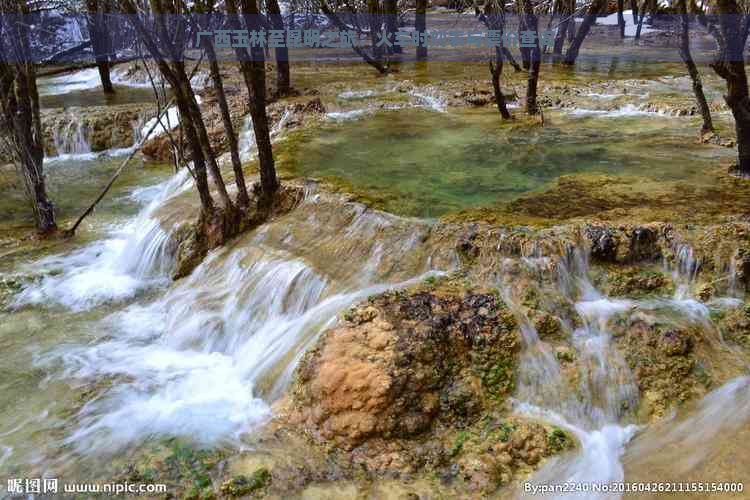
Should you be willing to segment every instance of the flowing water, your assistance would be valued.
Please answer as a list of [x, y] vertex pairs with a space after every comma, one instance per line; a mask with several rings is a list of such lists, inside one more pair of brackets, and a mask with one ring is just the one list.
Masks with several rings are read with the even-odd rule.
[[[639, 404], [639, 393], [633, 373], [613, 342], [615, 320], [639, 317], [680, 327], [697, 326], [713, 348], [731, 352], [745, 372], [750, 367], [746, 357], [723, 342], [718, 329], [710, 320], [710, 313], [739, 304], [731, 297], [716, 299], [707, 306], [696, 300], [692, 290], [698, 266], [689, 245], [676, 247], [677, 263], [673, 268], [665, 264], [677, 286], [673, 296], [646, 299], [610, 298], [598, 291], [591, 282], [586, 248], [572, 247], [557, 261], [533, 251], [519, 259], [501, 259], [496, 268], [497, 280], [505, 301], [517, 317], [523, 336], [523, 350], [518, 373], [518, 387], [514, 397], [516, 413], [554, 423], [572, 433], [580, 443], [579, 450], [550, 460], [530, 479], [535, 486], [547, 485], [609, 483], [620, 481], [704, 480], [720, 476], [696, 476], [696, 465], [705, 465], [710, 452], [715, 455], [722, 445], [710, 441], [722, 435], [725, 444], [737, 430], [750, 428], [750, 386], [747, 376], [741, 376], [716, 389], [696, 404], [694, 412], [677, 424], [671, 419], [652, 428], [640, 423], [632, 411]], [[549, 270], [556, 276], [549, 284], [540, 279], [536, 289], [544, 301], [560, 297], [572, 306], [577, 320], [562, 323], [578, 364], [577, 378], [566, 374], [552, 344], [542, 340], [520, 306], [518, 280], [519, 272], [540, 276]], [[561, 498], [619, 498], [619, 494], [572, 491], [568, 493], [558, 491], [548, 497]], [[724, 474], [723, 481], [739, 481], [743, 474], [734, 468], [734, 474]], [[522, 488], [515, 495], [532, 498], [539, 495]], [[723, 291], [730, 294], [734, 291], [730, 285]], [[628, 446], [637, 434], [635, 445]], [[553, 302], [542, 307], [555, 307]]]
[[[134, 219], [111, 226], [106, 237], [65, 254], [49, 256], [19, 269], [30, 281], [2, 316], [2, 335], [14, 357], [4, 361], [7, 382], [2, 444], [6, 450], [2, 472], [37, 463], [38, 472], [57, 473], [87, 465], [136, 445], [149, 436], [198, 436], [204, 444], [232, 443], [271, 413], [268, 403], [278, 397], [288, 381], [295, 362], [322, 329], [331, 324], [343, 309], [371, 294], [423, 278], [436, 270], [454, 265], [450, 257], [421, 243], [429, 231], [429, 223], [370, 212], [357, 205], [344, 206], [310, 191], [304, 204], [290, 215], [209, 255], [189, 277], [174, 284], [169, 279], [172, 263], [168, 224], [193, 197], [190, 178], [182, 173], [156, 186], [131, 192], [130, 198], [145, 205]], [[65, 324], [63, 338], [41, 340], [54, 324]], [[79, 407], [74, 394], [91, 388], [96, 396]], [[12, 403], [24, 391], [35, 390], [23, 409]], [[45, 435], [44, 446], [29, 436]], [[30, 361], [35, 375], [27, 376]], [[19, 377], [28, 380], [28, 385], [19, 384]]]
[[[213, 252], [188, 277], [172, 283], [173, 249], [170, 234], [197, 200], [190, 177], [183, 172], [167, 178], [164, 170], [137, 166], [98, 209], [89, 226], [89, 237], [56, 255], [8, 260], [0, 265], [3, 274], [19, 276], [25, 287], [0, 314], [0, 475], [108, 477], [112, 460], [157, 437], [180, 436], [209, 445], [239, 446], [242, 436], [271, 416], [271, 404], [283, 393], [297, 360], [343, 310], [369, 295], [456, 268], [456, 256], [429, 238], [434, 222], [369, 210], [308, 186], [301, 207]], [[685, 475], [707, 462], [699, 452], [710, 441], [745, 429], [750, 418], [747, 376], [734, 379], [707, 396], [686, 419], [666, 432], [641, 427], [630, 411], [639, 403], [634, 377], [612, 340], [612, 321], [620, 314], [639, 314], [676, 324], [700, 325], [719, 347], [723, 344], [710, 319], [711, 309], [736, 306], [731, 278], [723, 300], [705, 306], [693, 298], [692, 285], [697, 266], [689, 247], [680, 247], [678, 264], [671, 271], [678, 285], [675, 296], [652, 299], [609, 299], [592, 284], [585, 248], [569, 248], [560, 260], [534, 251], [520, 259], [499, 259], [494, 269], [496, 283], [521, 325], [523, 350], [514, 402], [517, 413], [548, 420], [570, 431], [580, 441], [576, 451], [549, 461], [532, 479], [537, 483], [627, 480], [683, 457]], [[302, 145], [304, 174], [342, 176], [372, 189], [393, 190], [407, 202], [392, 203], [402, 213], [425, 216], [504, 199], [545, 186], [561, 174], [581, 171], [628, 172], [659, 179], [686, 178], [699, 182], [716, 149], [684, 146], [686, 127], [655, 115], [554, 115], [550, 126], [521, 135], [496, 131], [496, 117], [476, 112], [448, 112], [434, 89], [416, 89], [406, 96], [410, 105], [397, 110], [372, 110], [361, 104], [381, 91], [339, 94], [345, 105]], [[552, 267], [555, 279], [538, 285], [541, 297], [563, 297], [579, 320], [564, 327], [581, 364], [577, 387], [570, 388], [552, 346], [541, 339], [521, 307], [514, 281], [519, 272], [540, 273]], [[68, 217], [96, 193], [113, 167], [111, 156], [76, 156], [49, 162], [50, 191]], [[248, 121], [242, 133], [243, 157], [252, 156], [252, 126]], [[10, 219], [20, 219], [17, 200], [1, 210]], [[602, 120], [617, 120], [617, 129], [602, 127]]]

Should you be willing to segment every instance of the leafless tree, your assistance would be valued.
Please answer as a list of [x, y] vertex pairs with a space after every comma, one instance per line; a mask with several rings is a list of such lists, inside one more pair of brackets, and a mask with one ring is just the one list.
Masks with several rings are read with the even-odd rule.
[[2, 107], [2, 118], [0, 124], [2, 135], [6, 142], [6, 149], [11, 152], [30, 200], [39, 233], [46, 236], [54, 234], [57, 230], [54, 206], [47, 195], [43, 165], [44, 144], [35, 69], [30, 50], [29, 27], [19, 15], [29, 14], [29, 10], [25, 0], [0, 0], [0, 32], [0, 100]]

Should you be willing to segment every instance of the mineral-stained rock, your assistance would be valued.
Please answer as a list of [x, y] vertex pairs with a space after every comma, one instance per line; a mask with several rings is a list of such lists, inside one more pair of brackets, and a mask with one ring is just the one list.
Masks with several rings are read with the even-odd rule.
[[344, 462], [374, 473], [413, 474], [431, 470], [444, 483], [459, 484], [474, 495], [484, 495], [535, 469], [546, 457], [570, 448], [574, 441], [569, 435], [548, 425], [510, 416], [506, 400], [515, 388], [515, 372], [520, 346], [520, 333], [515, 319], [496, 293], [469, 292], [457, 286], [454, 276], [404, 291], [388, 292], [374, 297], [344, 314], [341, 324], [324, 333], [314, 349], [308, 351], [297, 368], [288, 415], [290, 423], [312, 437], [314, 442], [333, 447], [337, 463]]
[[515, 321], [503, 303], [494, 294], [440, 295], [428, 292], [409, 294], [394, 292], [372, 298], [369, 304], [354, 309], [340, 326], [326, 333], [317, 347], [305, 356], [297, 371], [295, 418], [316, 436], [350, 449], [373, 437], [412, 437], [429, 430], [438, 421], [461, 425], [467, 423], [491, 402], [503, 401], [514, 389], [514, 367], [519, 345], [519, 336]]

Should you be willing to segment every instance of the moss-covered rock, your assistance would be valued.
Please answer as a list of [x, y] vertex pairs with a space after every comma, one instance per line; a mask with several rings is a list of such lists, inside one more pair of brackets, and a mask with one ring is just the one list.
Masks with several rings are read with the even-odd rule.
[[237, 476], [223, 483], [220, 489], [222, 493], [231, 497], [239, 497], [256, 494], [267, 488], [271, 481], [271, 474], [267, 468], [260, 467], [250, 477], [242, 475]]
[[216, 497], [216, 484], [220, 476], [220, 465], [226, 457], [226, 452], [214, 449], [208, 449], [177, 439], [168, 439], [152, 444], [149, 449], [140, 451], [132, 462], [128, 463], [116, 478], [119, 481], [135, 483], [157, 483], [166, 484], [169, 492], [176, 498], [182, 498], [198, 500], [209, 500]]
[[666, 324], [654, 324], [633, 316], [615, 324], [616, 345], [622, 352], [633, 374], [641, 395], [641, 411], [643, 418], [659, 418], [665, 416], [670, 409], [687, 401], [703, 395], [712, 387], [712, 371], [705, 355], [705, 349], [699, 349], [698, 345], [708, 342], [697, 328], [679, 328]]
[[624, 297], [637, 298], [654, 294], [654, 295], [669, 296], [674, 293], [674, 287], [669, 276], [658, 270], [640, 266], [629, 266], [625, 267], [610, 267], [606, 269], [606, 276], [605, 281], [602, 285], [604, 291], [611, 297]]

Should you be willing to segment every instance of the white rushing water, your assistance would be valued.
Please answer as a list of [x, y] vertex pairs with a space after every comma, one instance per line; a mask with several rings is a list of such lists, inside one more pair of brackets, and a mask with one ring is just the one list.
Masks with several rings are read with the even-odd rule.
[[83, 159], [87, 159], [92, 156], [88, 128], [78, 112], [67, 113], [66, 118], [58, 120], [58, 126], [53, 129], [53, 143], [59, 159], [68, 159], [74, 157], [78, 157]]
[[610, 110], [606, 110], [579, 108], [572, 108], [567, 113], [571, 116], [595, 116], [609, 118], [644, 117], [667, 117], [671, 116], [669, 113], [660, 111], [652, 111], [634, 104], [626, 104], [618, 108]]
[[416, 105], [436, 112], [443, 113], [447, 112], [447, 105], [445, 97], [435, 89], [431, 87], [423, 87], [421, 88], [416, 88], [409, 92], [410, 95], [416, 99]]
[[[75, 418], [74, 430], [65, 440], [80, 452], [114, 451], [153, 435], [193, 437], [208, 444], [234, 440], [270, 415], [269, 403], [281, 395], [300, 356], [322, 330], [333, 323], [341, 311], [367, 296], [426, 277], [431, 271], [430, 258], [413, 257], [428, 226], [424, 223], [371, 212], [353, 204], [335, 214], [336, 221], [322, 222], [318, 196], [313, 194], [284, 222], [270, 225], [226, 247], [215, 250], [187, 277], [173, 284], [169, 278], [173, 264], [169, 234], [155, 216], [156, 209], [191, 186], [190, 178], [183, 172], [158, 186], [137, 191], [131, 195], [147, 204], [135, 220], [113, 229], [109, 238], [93, 242], [71, 253], [42, 259], [31, 266], [45, 275], [18, 295], [14, 307], [61, 307], [74, 313], [105, 305], [114, 309], [93, 328], [107, 334], [85, 344], [66, 344], [38, 356], [36, 364], [54, 372], [53, 379], [75, 381], [75, 385], [109, 379], [118, 381], [112, 389], [88, 402]], [[327, 269], [327, 263], [337, 260], [329, 255], [318, 265], [301, 254], [316, 246], [345, 250], [351, 265]], [[413, 258], [421, 264], [404, 272], [403, 264]]]
[[[620, 424], [623, 408], [634, 407], [638, 392], [625, 361], [611, 344], [611, 333], [607, 327], [608, 321], [613, 315], [628, 310], [631, 306], [629, 301], [608, 299], [600, 294], [587, 279], [588, 264], [585, 252], [576, 250], [558, 264], [559, 283], [556, 287], [572, 301], [581, 320], [581, 326], [574, 328], [568, 327], [571, 344], [576, 351], [581, 374], [579, 387], [575, 391], [571, 391], [552, 348], [540, 339], [533, 325], [522, 311], [508, 272], [502, 270], [504, 298], [520, 322], [524, 347], [518, 371], [518, 386], [515, 398], [517, 413], [553, 422], [572, 433], [580, 443], [580, 453], [565, 461], [551, 460], [531, 479], [538, 484], [560, 484], [568, 481], [589, 482], [606, 482], [623, 480], [624, 474], [619, 458], [625, 445], [637, 430], [637, 426]], [[547, 265], [546, 259], [527, 258], [522, 263], [524, 267]], [[580, 498], [580, 492], [569, 497]]]
[[[574, 249], [557, 264], [558, 279], [554, 289], [572, 302], [581, 326], [565, 325], [578, 365], [577, 387], [571, 388], [552, 347], [540, 338], [531, 321], [524, 315], [514, 277], [519, 265], [536, 273], [550, 264], [548, 259], [533, 255], [520, 260], [507, 259], [500, 263], [499, 277], [504, 298], [519, 321], [523, 338], [523, 350], [518, 371], [518, 384], [515, 399], [515, 412], [551, 422], [571, 432], [581, 444], [575, 452], [550, 460], [530, 480], [537, 485], [557, 485], [569, 482], [608, 482], [625, 480], [622, 457], [630, 440], [644, 428], [632, 424], [627, 411], [637, 407], [639, 395], [634, 377], [624, 359], [612, 342], [612, 320], [619, 315], [640, 312], [654, 318], [670, 318], [674, 321], [702, 326], [709, 341], [719, 341], [720, 336], [709, 320], [709, 308], [694, 298], [692, 288], [700, 262], [695, 259], [689, 245], [676, 247], [676, 264], [669, 269], [677, 286], [674, 297], [641, 300], [608, 298], [594, 287], [588, 277], [587, 250]], [[712, 403], [726, 393], [741, 390], [747, 393], [747, 382], [731, 382], [705, 399], [701, 411], [712, 414], [723, 411]], [[712, 421], [713, 432], [731, 425], [747, 422], [750, 410], [742, 398], [737, 411], [742, 415], [725, 424], [719, 419]], [[613, 494], [572, 492], [568, 495], [558, 491], [553, 498], [620, 498]], [[687, 422], [663, 439], [675, 441], [692, 425]], [[713, 307], [732, 307], [736, 302], [720, 300], [713, 302]], [[700, 439], [706, 439], [707, 430]]]
[[[97, 68], [88, 68], [56, 76], [40, 78], [39, 83], [40, 95], [45, 96], [61, 95], [70, 93], [96, 89], [102, 86]], [[117, 86], [137, 88], [152, 88], [152, 84], [146, 72], [131, 74], [126, 66], [118, 66], [112, 69], [110, 76], [111, 82]], [[197, 90], [205, 88], [210, 78], [207, 71], [198, 71], [191, 79], [192, 87]], [[163, 84], [159, 77], [158, 71], [152, 71], [152, 75], [156, 78], [155, 82], [158, 86]]]
[[47, 257], [28, 266], [30, 272], [45, 273], [39, 283], [25, 289], [15, 298], [15, 308], [27, 305], [56, 304], [78, 311], [89, 309], [104, 303], [127, 299], [165, 279], [172, 265], [168, 249], [168, 235], [152, 217], [153, 211], [165, 200], [189, 188], [192, 182], [186, 171], [182, 171], [171, 179], [156, 187], [136, 190], [132, 196], [148, 203], [137, 217], [123, 226], [112, 228], [109, 238], [95, 242], [69, 254]]

